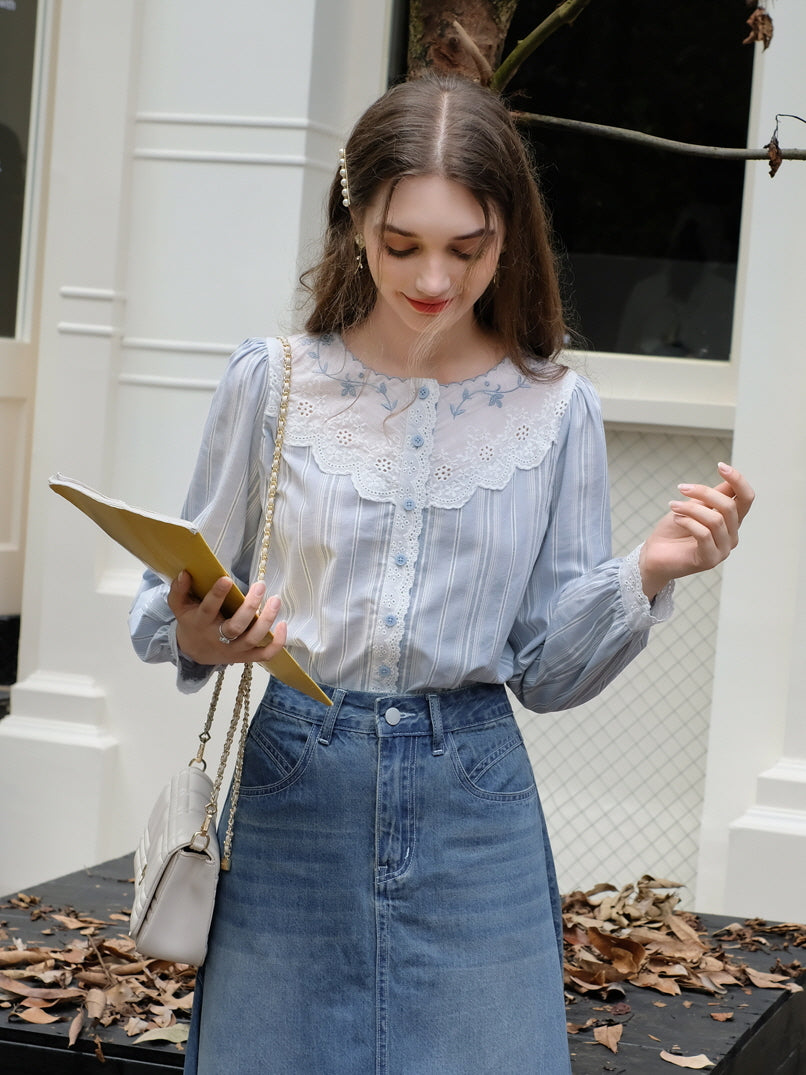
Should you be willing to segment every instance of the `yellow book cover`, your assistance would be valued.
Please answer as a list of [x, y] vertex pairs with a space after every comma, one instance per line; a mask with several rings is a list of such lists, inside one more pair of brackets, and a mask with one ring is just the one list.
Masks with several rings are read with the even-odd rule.
[[[83, 512], [112, 538], [160, 576], [169, 581], [177, 577], [182, 570], [187, 570], [193, 581], [193, 592], [201, 599], [218, 579], [228, 574], [216, 557], [199, 530], [189, 522], [134, 508], [122, 501], [110, 499], [79, 481], [57, 474], [49, 479], [50, 487]], [[330, 700], [284, 648], [278, 655], [264, 665], [269, 672], [288, 685], [330, 706]], [[230, 617], [243, 602], [245, 596], [234, 583], [222, 606], [222, 611]]]

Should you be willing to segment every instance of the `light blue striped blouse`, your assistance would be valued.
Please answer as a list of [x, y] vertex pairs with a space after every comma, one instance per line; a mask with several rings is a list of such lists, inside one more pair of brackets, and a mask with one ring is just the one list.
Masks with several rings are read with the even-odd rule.
[[[644, 647], [650, 626], [671, 615], [671, 586], [649, 604], [641, 590], [637, 549], [624, 559], [612, 559], [604, 434], [598, 400], [588, 381], [571, 371], [552, 383], [528, 381], [507, 359], [483, 376], [445, 386], [428, 377], [394, 378], [371, 371], [346, 349], [339, 336], [293, 337], [292, 390], [267, 575], [267, 593], [280, 593], [289, 629], [289, 651], [318, 682], [350, 689], [390, 693], [452, 688], [473, 683], [507, 683], [528, 709], [549, 711], [572, 707], [596, 695]], [[277, 340], [248, 340], [237, 350], [214, 397], [183, 515], [195, 521], [235, 580], [243, 589], [254, 579], [282, 376], [282, 350]], [[179, 653], [164, 581], [147, 571], [130, 616], [135, 651], [146, 661], [174, 661], [181, 691], [195, 691], [212, 672]]]

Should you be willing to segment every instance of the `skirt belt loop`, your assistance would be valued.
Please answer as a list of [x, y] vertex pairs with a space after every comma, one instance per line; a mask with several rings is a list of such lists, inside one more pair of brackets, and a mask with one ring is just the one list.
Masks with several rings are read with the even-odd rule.
[[341, 705], [347, 693], [344, 689], [336, 688], [333, 693], [332, 700], [332, 704], [327, 710], [325, 714], [321, 730], [317, 741], [322, 745], [329, 746], [331, 741], [334, 728]]
[[435, 756], [440, 756], [444, 754], [444, 733], [440, 707], [439, 693], [428, 693], [427, 698], [432, 728], [432, 754]]

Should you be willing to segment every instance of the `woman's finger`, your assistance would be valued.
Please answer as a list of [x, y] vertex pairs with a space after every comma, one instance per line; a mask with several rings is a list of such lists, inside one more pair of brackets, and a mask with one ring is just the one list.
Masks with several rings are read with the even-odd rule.
[[[262, 599], [265, 592], [265, 586], [264, 582], [258, 582], [249, 588], [243, 602], [231, 617], [223, 619], [219, 626], [221, 641], [226, 637], [231, 642], [239, 638], [252, 628], [256, 621]], [[251, 633], [250, 637], [253, 641], [257, 636]]]
[[755, 498], [755, 491], [745, 477], [736, 468], [724, 463], [718, 463], [718, 469], [736, 502], [738, 518], [740, 524], [750, 509]]

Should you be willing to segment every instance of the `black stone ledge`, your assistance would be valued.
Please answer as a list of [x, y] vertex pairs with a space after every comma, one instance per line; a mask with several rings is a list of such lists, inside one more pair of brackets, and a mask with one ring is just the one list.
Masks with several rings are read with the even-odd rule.
[[[65, 1005], [58, 1010], [66, 1017], [61, 1022], [40, 1026], [14, 1020], [11, 1009], [0, 1009], [0, 1073], [6, 1075], [156, 1075], [183, 1070], [184, 1054], [172, 1043], [146, 1042], [136, 1045], [120, 1026], [88, 1028], [72, 1047], [68, 1046], [69, 1025], [78, 1008]], [[131, 854], [25, 890], [30, 894], [38, 896], [42, 904], [56, 908], [70, 907], [82, 914], [104, 919], [111, 913], [130, 909], [133, 895]], [[47, 919], [32, 921], [29, 911], [13, 908], [3, 908], [0, 916], [11, 941], [17, 937], [30, 944], [42, 943], [41, 929], [47, 925]], [[125, 931], [125, 923], [112, 923], [103, 933], [115, 936]], [[101, 1063], [96, 1054], [95, 1035], [100, 1041], [105, 1062]], [[0, 899], [0, 904], [8, 902], [10, 896]]]
[[[569, 1036], [573, 1075], [669, 1075], [679, 1068], [661, 1059], [661, 1050], [689, 1055], [706, 1054], [715, 1064], [709, 1075], [806, 1075], [806, 992], [731, 988], [721, 998], [691, 991], [672, 997], [626, 984], [624, 1000], [631, 1010], [626, 1014], [612, 1014], [612, 1021], [624, 1024], [623, 1034], [616, 1055], [594, 1041], [592, 1030]], [[4, 1075], [150, 1075], [182, 1070], [184, 1053], [171, 1043], [146, 1042], [136, 1045], [120, 1027], [96, 1028], [106, 1062], [101, 1064], [95, 1055], [95, 1030], [86, 1032], [70, 1049], [66, 1040], [74, 1010], [64, 1008], [65, 1021], [40, 1027], [12, 1020], [9, 1009], [0, 1009], [0, 1072]], [[57, 908], [68, 907], [101, 920], [132, 905], [132, 857], [128, 855], [34, 887], [29, 893], [38, 896], [43, 904]], [[768, 934], [769, 949], [761, 951], [735, 950], [736, 959], [760, 971], [770, 971], [777, 957], [785, 964], [803, 956], [803, 948], [787, 949], [782, 940]], [[41, 943], [41, 923], [31, 920], [29, 911], [10, 908], [0, 911], [10, 938], [20, 937], [27, 943]], [[609, 1020], [609, 1003], [598, 998], [575, 996], [567, 1011], [569, 1022], [582, 1025], [590, 1018]], [[737, 919], [719, 916], [700, 916], [703, 926], [711, 934]], [[718, 1023], [709, 1016], [713, 1011], [733, 1011], [733, 1020]], [[118, 935], [123, 924], [113, 924], [107, 931]]]
[[[806, 993], [771, 989], [730, 987], [720, 997], [689, 990], [676, 997], [624, 983], [624, 1001], [630, 1008], [628, 1015], [613, 1014], [611, 1022], [624, 1024], [616, 1055], [594, 1040], [592, 1030], [569, 1036], [573, 1075], [668, 1075], [682, 1069], [660, 1058], [661, 1051], [688, 1056], [706, 1055], [715, 1066], [704, 1069], [709, 1075], [806, 1075]], [[804, 948], [786, 946], [786, 939], [766, 933], [768, 944], [764, 950], [748, 951], [732, 943], [715, 940], [736, 961], [758, 971], [771, 972], [778, 957], [785, 964], [804, 959]], [[569, 1023], [582, 1025], [591, 1017], [607, 1021], [609, 1002], [577, 995], [567, 1009]], [[709, 936], [733, 922], [743, 921], [734, 917], [698, 915]], [[733, 1019], [722, 1022], [712, 1019], [711, 1012], [733, 1012]], [[806, 975], [800, 975], [799, 984], [805, 985]]]

